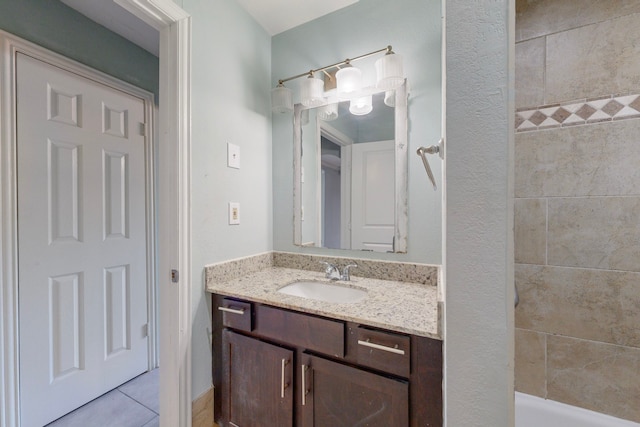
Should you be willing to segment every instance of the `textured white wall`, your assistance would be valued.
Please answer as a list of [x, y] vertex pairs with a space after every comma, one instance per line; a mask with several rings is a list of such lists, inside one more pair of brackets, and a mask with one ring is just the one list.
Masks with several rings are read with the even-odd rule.
[[512, 173], [513, 129], [513, 78], [514, 14], [515, 2], [507, 0], [447, 0], [446, 5], [446, 183], [444, 270], [446, 286], [445, 331], [445, 420], [448, 427], [513, 427], [513, 208]]

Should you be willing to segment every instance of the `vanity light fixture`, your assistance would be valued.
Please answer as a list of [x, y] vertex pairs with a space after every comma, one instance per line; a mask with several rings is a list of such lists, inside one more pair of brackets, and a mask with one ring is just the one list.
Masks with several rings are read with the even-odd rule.
[[323, 106], [319, 108], [317, 113], [319, 118], [324, 121], [331, 121], [337, 119], [339, 115], [338, 110], [338, 103], [328, 104]]
[[284, 86], [284, 82], [280, 79], [278, 86], [271, 91], [271, 97], [272, 111], [278, 113], [285, 113], [293, 111], [293, 97], [292, 90]]
[[341, 99], [349, 99], [362, 91], [362, 72], [359, 68], [353, 67], [348, 61], [343, 68], [339, 69], [336, 74], [337, 86], [337, 97]]
[[310, 107], [314, 107], [324, 104], [324, 98], [323, 94], [324, 86], [324, 81], [320, 79], [315, 78], [313, 71], [310, 71], [307, 79], [302, 80], [300, 85], [301, 103], [305, 106]]
[[[401, 85], [404, 81], [402, 62], [402, 57], [394, 53], [390, 45], [385, 48], [371, 52], [349, 59], [280, 80], [277, 87], [272, 90], [272, 111], [281, 113], [293, 111], [292, 91], [284, 86], [284, 82], [307, 76], [300, 86], [301, 103], [306, 107], [321, 106], [327, 104], [331, 94], [332, 102], [336, 102], [334, 98], [353, 100], [350, 107], [351, 114], [366, 114], [371, 111], [363, 98], [369, 96], [372, 92], [371, 88], [362, 88], [362, 71], [352, 66], [352, 62], [384, 52], [384, 56], [375, 62], [377, 75], [376, 88], [390, 91]], [[335, 95], [331, 92], [324, 92], [323, 81], [314, 77], [314, 73], [322, 72], [329, 77], [329, 69], [336, 69], [337, 90]], [[328, 117], [334, 117], [332, 112]]]
[[384, 104], [390, 107], [395, 107], [395, 92], [391, 90], [389, 90], [385, 92], [384, 100]]
[[351, 100], [349, 110], [351, 114], [356, 115], [365, 115], [370, 113], [373, 109], [372, 104], [372, 95], [366, 96]]
[[404, 81], [402, 57], [396, 54], [392, 51], [391, 46], [389, 46], [387, 52], [383, 57], [378, 59], [375, 64], [377, 79], [376, 87], [387, 91], [399, 87]]

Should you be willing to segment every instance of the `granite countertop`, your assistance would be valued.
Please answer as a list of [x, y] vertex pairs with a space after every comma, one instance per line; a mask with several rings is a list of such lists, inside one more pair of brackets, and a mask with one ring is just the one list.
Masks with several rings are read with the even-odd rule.
[[[406, 282], [357, 277], [352, 276], [350, 281], [331, 282], [320, 272], [279, 267], [270, 267], [232, 279], [219, 281], [207, 278], [206, 288], [208, 292], [250, 300], [257, 302], [343, 320], [356, 322], [399, 332], [440, 339], [438, 323], [438, 306], [436, 286]], [[367, 289], [368, 295], [361, 303], [332, 303], [293, 296], [277, 292], [281, 287], [299, 280], [307, 280], [341, 284], [352, 287]]]

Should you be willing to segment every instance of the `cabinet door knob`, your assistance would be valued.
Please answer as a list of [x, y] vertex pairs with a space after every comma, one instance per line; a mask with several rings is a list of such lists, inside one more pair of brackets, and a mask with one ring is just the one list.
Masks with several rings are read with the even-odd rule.
[[358, 340], [358, 344], [364, 346], [372, 348], [379, 350], [390, 352], [395, 354], [404, 355], [406, 351], [396, 348], [394, 348], [377, 344], [373, 343], [368, 340], [366, 341]]
[[224, 307], [220, 306], [219, 308], [218, 306], [218, 310], [225, 312], [242, 315], [245, 313], [244, 309], [236, 309], [228, 307]]
[[285, 398], [285, 389], [287, 388], [289, 384], [285, 382], [285, 367], [288, 363], [288, 360], [283, 358], [281, 361], [281, 398]]

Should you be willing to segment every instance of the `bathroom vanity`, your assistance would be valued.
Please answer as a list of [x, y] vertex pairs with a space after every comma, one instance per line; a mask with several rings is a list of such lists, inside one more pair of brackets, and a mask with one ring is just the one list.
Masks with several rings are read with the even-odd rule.
[[300, 279], [327, 282], [321, 273], [292, 269], [273, 267], [228, 281], [207, 281], [207, 291], [212, 292], [214, 408], [216, 421], [222, 426], [369, 426], [397, 427], [442, 426], [442, 342], [438, 337], [437, 296], [433, 286], [356, 277], [343, 285], [364, 289], [367, 293], [365, 300], [357, 303], [331, 303], [278, 293], [284, 285]]

